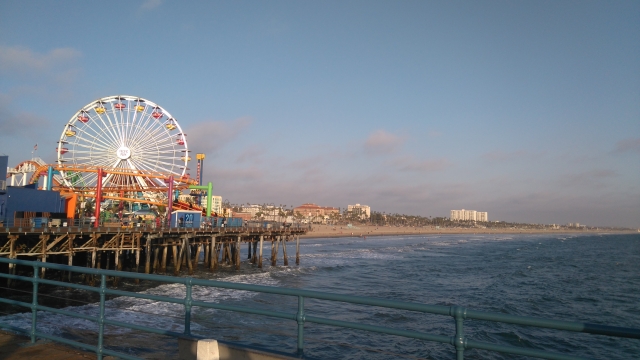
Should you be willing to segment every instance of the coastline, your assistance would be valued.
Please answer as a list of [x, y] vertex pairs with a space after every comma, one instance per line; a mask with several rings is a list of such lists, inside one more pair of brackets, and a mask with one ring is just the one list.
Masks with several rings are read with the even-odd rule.
[[444, 228], [436, 229], [432, 227], [425, 228], [365, 225], [349, 228], [343, 225], [313, 225], [311, 231], [304, 235], [299, 236], [301, 239], [308, 238], [326, 238], [349, 237], [384, 236], [418, 235], [463, 234], [467, 234], [471, 235], [478, 234], [573, 234], [577, 235], [594, 234], [640, 234], [636, 231], [606, 230], [576, 230], [564, 229], [550, 230], [528, 229], [482, 229], [478, 228], [474, 229], [462, 228]]

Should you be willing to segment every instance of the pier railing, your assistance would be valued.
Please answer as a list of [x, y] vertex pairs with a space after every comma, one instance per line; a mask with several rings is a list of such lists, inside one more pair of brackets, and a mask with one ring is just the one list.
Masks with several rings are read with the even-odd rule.
[[[84, 218], [54, 219], [43, 217], [34, 217], [36, 218], [14, 219], [9, 219], [5, 222], [0, 221], [0, 232], [18, 231], [19, 232], [33, 230], [41, 231], [46, 230], [57, 232], [61, 229], [67, 229], [71, 228], [91, 230], [94, 226], [89, 217]], [[220, 223], [220, 220], [212, 220], [212, 218], [204, 217], [202, 223], [197, 227], [170, 227], [164, 222], [157, 226], [156, 221], [148, 220], [139, 221], [126, 219], [122, 220], [117, 219], [103, 220], [99, 220], [99, 228], [112, 230], [119, 229], [139, 230], [144, 231], [166, 229], [204, 229], [223, 228]], [[294, 230], [305, 229], [310, 229], [310, 225], [299, 223], [287, 223], [259, 221], [250, 221], [237, 224], [225, 224], [224, 228], [259, 228], [271, 230], [277, 230], [290, 229]]]
[[[307, 290], [189, 278], [183, 278], [88, 268], [4, 258], [0, 258], [0, 262], [11, 266], [24, 266], [33, 268], [33, 277], [0, 273], [1, 278], [31, 282], [33, 286], [32, 302], [28, 303], [0, 297], [0, 302], [31, 309], [32, 319], [29, 331], [0, 322], [0, 327], [29, 335], [33, 343], [39, 337], [95, 352], [100, 360], [106, 355], [116, 356], [122, 359], [139, 359], [135, 357], [108, 349], [103, 346], [104, 326], [108, 325], [176, 337], [191, 337], [191, 316], [193, 307], [202, 307], [290, 320], [297, 329], [297, 354], [302, 358], [304, 351], [304, 323], [313, 323], [449, 344], [454, 347], [457, 360], [463, 360], [465, 350], [476, 349], [548, 359], [568, 360], [585, 359], [578, 356], [541, 350], [476, 341], [464, 335], [464, 320], [471, 319], [568, 331], [627, 338], [640, 339], [640, 329], [609, 326], [596, 324], [500, 314], [473, 310], [457, 306], [443, 306], [330, 293]], [[422, 332], [305, 315], [305, 299], [314, 299], [373, 306], [447, 316], [452, 318], [455, 325], [455, 334], [449, 335], [428, 334]], [[184, 305], [184, 329], [182, 333], [108, 319], [105, 315], [105, 303], [106, 295], [122, 296]], [[276, 311], [194, 300], [191, 295], [193, 286], [221, 288], [297, 297], [298, 303], [297, 312]], [[38, 303], [38, 284], [45, 284], [99, 293], [99, 316], [94, 316], [43, 306]], [[45, 311], [95, 322], [98, 326], [97, 346], [82, 343], [38, 331], [38, 311]], [[107, 288], [107, 276], [180, 284], [185, 286], [185, 298], [178, 298], [131, 292]], [[101, 280], [98, 287], [39, 278], [41, 268], [80, 273], [99, 276]]]

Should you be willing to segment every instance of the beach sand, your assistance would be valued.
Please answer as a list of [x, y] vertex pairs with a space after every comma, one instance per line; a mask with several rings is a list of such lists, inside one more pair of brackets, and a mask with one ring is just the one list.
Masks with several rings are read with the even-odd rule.
[[359, 237], [372, 236], [398, 236], [402, 235], [439, 234], [572, 234], [579, 235], [612, 233], [627, 234], [638, 233], [635, 231], [586, 230], [559, 229], [555, 230], [521, 229], [487, 229], [475, 228], [471, 229], [467, 228], [443, 228], [437, 229], [434, 227], [407, 227], [364, 225], [354, 226], [350, 228], [345, 225], [313, 225], [311, 230], [306, 234], [301, 236], [301, 238], [319, 238], [342, 237], [350, 237], [355, 236]]

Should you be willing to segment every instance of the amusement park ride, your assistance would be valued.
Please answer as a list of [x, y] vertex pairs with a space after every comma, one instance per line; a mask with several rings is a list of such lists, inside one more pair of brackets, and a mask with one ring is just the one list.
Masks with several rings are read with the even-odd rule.
[[[175, 275], [179, 274], [182, 264], [188, 266], [190, 273], [196, 268], [203, 250], [206, 264], [212, 272], [222, 262], [240, 269], [240, 243], [248, 243], [251, 262], [262, 268], [263, 241], [272, 241], [271, 264], [276, 267], [278, 248], [282, 244], [284, 263], [287, 267], [286, 242], [296, 240], [296, 263], [299, 264], [299, 238], [309, 229], [268, 224], [247, 224], [239, 218], [211, 216], [212, 184], [201, 185], [204, 154], [197, 154], [197, 180], [188, 175], [189, 152], [186, 135], [171, 114], [154, 102], [134, 96], [110, 96], [91, 102], [75, 113], [65, 125], [56, 147], [57, 161], [50, 165], [36, 156], [7, 171], [8, 187], [0, 180], [0, 214], [4, 206], [5, 222], [0, 221], [0, 257], [38, 257], [45, 263], [50, 255], [53, 261], [60, 261], [59, 256], [66, 256], [69, 266], [74, 264], [74, 256], [93, 268], [110, 265], [109, 259], [115, 259], [114, 269], [122, 270], [124, 252], [135, 254], [135, 271], [139, 271], [140, 257], [145, 256], [145, 273], [164, 271], [171, 260]], [[148, 204], [166, 208], [166, 222], [137, 222], [101, 217], [101, 210], [122, 211], [125, 203]], [[207, 195], [207, 208], [177, 201], [177, 193], [187, 189], [197, 196]], [[75, 206], [88, 198], [95, 199], [95, 214], [88, 219], [77, 219]], [[23, 188], [29, 184], [36, 188], [40, 183], [42, 191]], [[9, 273], [16, 274], [16, 266], [9, 265]], [[2, 156], [0, 160], [6, 163], [8, 157]]]
[[[181, 202], [173, 201], [175, 192], [191, 188], [201, 188], [201, 177], [192, 180], [187, 172], [190, 159], [186, 136], [179, 124], [168, 111], [151, 101], [135, 96], [118, 95], [101, 98], [88, 104], [75, 113], [65, 125], [56, 147], [57, 163], [47, 164], [38, 158], [22, 162], [7, 173], [7, 178], [11, 177], [11, 185], [15, 185], [16, 176], [22, 175], [21, 185], [26, 185], [27, 173], [31, 173], [29, 184], [38, 183], [39, 177], [44, 177], [43, 190], [57, 190], [67, 198], [67, 213], [73, 215], [78, 199], [95, 198], [98, 205], [107, 199], [118, 202], [120, 207], [126, 202], [166, 206], [169, 215], [173, 209], [189, 209], [206, 211], [209, 217], [211, 212], [210, 202], [211, 186], [207, 187], [208, 203], [207, 209]], [[101, 206], [95, 206], [96, 215], [99, 219]]]

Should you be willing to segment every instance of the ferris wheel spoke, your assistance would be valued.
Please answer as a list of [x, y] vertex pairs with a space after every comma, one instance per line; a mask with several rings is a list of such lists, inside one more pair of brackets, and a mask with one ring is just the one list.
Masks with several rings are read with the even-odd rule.
[[[111, 119], [108, 115], [108, 112], [105, 112], [103, 115], [99, 114], [97, 115], [100, 120], [102, 124], [104, 129], [108, 132], [114, 143], [120, 143], [119, 138], [120, 138], [116, 128], [115, 128], [113, 122], [112, 124]], [[104, 120], [105, 117], [107, 119], [108, 123]], [[104, 114], [104, 118], [103, 117]]]
[[182, 159], [174, 157], [166, 157], [154, 156], [153, 158], [143, 157], [136, 157], [136, 160], [141, 161], [143, 161], [151, 164], [152, 163], [157, 163], [161, 162], [162, 163], [176, 165], [181, 163]]
[[84, 144], [84, 146], [93, 149], [99, 149], [104, 151], [108, 151], [109, 149], [113, 149], [117, 148], [116, 142], [109, 137], [104, 134], [98, 133], [85, 133], [83, 132], [78, 135], [78, 144]]
[[175, 174], [175, 172], [171, 171], [170, 170], [158, 165], [158, 164], [143, 162], [145, 161], [137, 161], [136, 163], [138, 167], [138, 168], [149, 171], [162, 173], [169, 174]]
[[135, 164], [136, 168], [140, 169], [141, 170], [145, 170], [153, 172], [160, 172], [157, 166], [149, 166], [145, 161], [133, 160], [132, 162]]
[[[143, 178], [140, 176], [136, 176], [131, 180], [135, 180], [135, 181], [140, 187], [145, 188], [147, 187], [147, 185]], [[135, 168], [133, 164], [132, 164], [130, 160], [128, 160], [129, 164], [132, 168]]]
[[156, 160], [152, 162], [150, 161], [141, 161], [140, 164], [148, 169], [163, 173], [175, 174], [177, 176], [178, 172], [172, 169], [178, 168], [177, 164], [171, 163]]
[[138, 121], [134, 130], [133, 128], [130, 137], [132, 143], [135, 143], [135, 139], [137, 139], [139, 134], [142, 130], [147, 128], [148, 124], [149, 124], [148, 119], [151, 118], [151, 113], [150, 115], [147, 111], [148, 107], [145, 103], [144, 109], [142, 112], [137, 112], [137, 108], [136, 111], [136, 115], [139, 113], [138, 120]]
[[[116, 119], [117, 118], [119, 114], [120, 121], [119, 119], [119, 123], [121, 130], [122, 135], [123, 133], [122, 143], [125, 144], [127, 139], [127, 128], [129, 125], [128, 121], [128, 117], [126, 119], [125, 117], [125, 113], [128, 115], [128, 111], [125, 111], [130, 108], [129, 104], [125, 109], [119, 109], [118, 111], [118, 115], [116, 115]], [[122, 103], [122, 102], [121, 98], [118, 102], [118, 103]], [[116, 105], [114, 105], [112, 103], [112, 107]], [[116, 110], [115, 107], [114, 107], [114, 111]]]
[[134, 137], [134, 141], [138, 141], [146, 137], [153, 136], [157, 133], [167, 133], [167, 137], [171, 137], [166, 130], [168, 130], [157, 120], [150, 115], [149, 113], [145, 122], [140, 129], [140, 130]]
[[91, 142], [85, 139], [86, 138], [84, 137], [93, 139], [94, 141], [93, 143], [98, 142], [105, 146], [106, 148], [110, 147], [110, 144], [104, 141], [103, 139], [96, 136], [92, 134], [84, 132], [80, 132], [82, 133], [77, 133], [76, 136], [78, 140], [79, 143], [84, 140], [85, 142], [90, 143], [92, 143]]
[[[93, 146], [89, 143], [83, 142], [73, 143], [74, 147], [74, 151], [91, 151], [100, 150], [106, 152], [113, 148], [112, 147], [100, 145], [100, 146], [93, 145]], [[75, 150], [75, 148], [80, 148], [87, 149], [89, 150]]]
[[168, 142], [166, 141], [166, 137], [161, 136], [164, 135], [162, 133], [158, 134], [157, 134], [152, 137], [145, 138], [143, 141], [140, 141], [138, 147], [144, 148], [148, 148], [154, 145], [166, 144], [167, 145], [172, 144], [170, 145], [175, 146], [177, 145], [172, 142], [174, 141]]
[[[122, 119], [118, 119], [118, 113], [122, 111], [116, 109], [114, 103], [120, 102], [118, 100], [109, 102], [110, 110], [105, 113], [107, 116], [115, 131], [118, 135], [117, 143], [122, 144], [125, 136], [123, 131], [122, 124]], [[113, 116], [113, 120], [111, 119]]]
[[[85, 128], [89, 128], [95, 134], [100, 134], [102, 138], [104, 138], [106, 143], [115, 143], [116, 139], [110, 128], [105, 125], [104, 129], [108, 131], [101, 131], [98, 127], [99, 123], [95, 120], [99, 119], [99, 113], [95, 118], [92, 114], [88, 113], [90, 120], [84, 124], [82, 131], [86, 133]], [[100, 119], [103, 124], [105, 123]]]
[[144, 147], [157, 142], [163, 140], [171, 139], [171, 135], [163, 127], [157, 127], [151, 131], [142, 132], [134, 139], [134, 143]]
[[96, 159], [96, 157], [94, 156], [90, 156], [91, 155], [87, 156], [74, 156], [71, 158], [75, 160], [73, 161], [77, 161], [81, 160], [83, 161]]
[[184, 161], [180, 158], [171, 156], [163, 157], [158, 156], [154, 159], [149, 161], [151, 161], [161, 163], [177, 165], [182, 163]]
[[78, 132], [76, 132], [75, 139], [75, 143], [78, 144], [84, 144], [87, 146], [92, 143], [95, 144], [96, 142], [107, 148], [109, 147], [109, 144], [102, 139], [94, 135], [84, 131], [78, 130]]
[[[111, 109], [105, 111], [100, 117], [104, 116], [107, 120], [109, 124], [107, 127], [105, 123], [105, 127], [110, 129], [114, 135], [114, 141], [118, 144], [122, 144], [122, 134], [118, 125], [117, 118], [112, 103], [110, 103]], [[112, 118], [113, 115], [113, 120]]]
[[127, 98], [127, 106], [126, 111], [122, 111], [124, 117], [126, 114], [126, 121], [127, 129], [126, 127], [127, 140], [131, 139], [132, 133], [134, 132], [136, 124], [137, 112], [135, 108], [134, 102], [132, 105], [132, 100]]
[[148, 156], [154, 156], [175, 157], [180, 157], [185, 156], [186, 152], [179, 151], [174, 148], [173, 144], [166, 144], [153, 149], [149, 149], [140, 151], [136, 151], [136, 154]]
[[[169, 133], [169, 129], [166, 128], [164, 124], [163, 124], [158, 120], [155, 119], [151, 120], [152, 118], [150, 115], [148, 120], [153, 121], [148, 125], [151, 126], [153, 131], [148, 131], [148, 127], [147, 129], [147, 133], [143, 135], [146, 137], [155, 137], [159, 135], [163, 135], [167, 138], [169, 139], [171, 138], [171, 134]], [[163, 113], [164, 116], [167, 117], [170, 115]], [[136, 140], [140, 140], [142, 138], [138, 137], [137, 136]], [[144, 134], [140, 134], [141, 136]]]
[[149, 129], [145, 129], [144, 131], [139, 131], [136, 137], [131, 140], [132, 147], [137, 149], [149, 147], [155, 143], [154, 138], [161, 140], [162, 138], [158, 136], [160, 134], [158, 130], [149, 131]]

